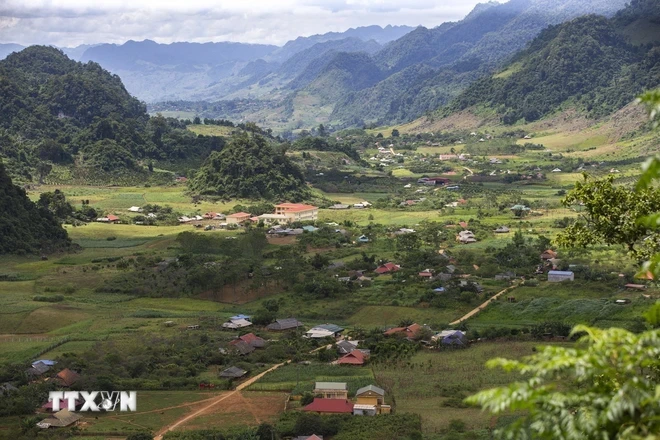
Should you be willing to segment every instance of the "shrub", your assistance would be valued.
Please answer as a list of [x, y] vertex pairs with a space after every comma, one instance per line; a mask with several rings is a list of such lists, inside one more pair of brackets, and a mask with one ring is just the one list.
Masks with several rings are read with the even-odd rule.
[[55, 295], [53, 296], [35, 296], [33, 297], [33, 301], [46, 302], [60, 302], [64, 300], [64, 297], [61, 295]]

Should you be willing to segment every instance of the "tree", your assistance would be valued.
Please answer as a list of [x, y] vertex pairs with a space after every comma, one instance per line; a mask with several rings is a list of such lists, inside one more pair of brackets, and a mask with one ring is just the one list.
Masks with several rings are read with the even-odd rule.
[[318, 126], [317, 133], [319, 137], [326, 137], [328, 134], [326, 129], [323, 124], [321, 124]]
[[39, 176], [39, 183], [42, 184], [44, 183], [44, 178], [48, 176], [52, 170], [52, 166], [50, 163], [44, 162], [39, 162], [36, 167], [36, 170]]
[[642, 239], [646, 237], [650, 230], [647, 224], [638, 222], [638, 219], [660, 210], [660, 191], [650, 187], [639, 188], [637, 191], [623, 186], [615, 186], [612, 175], [605, 179], [595, 180], [585, 174], [583, 181], [576, 184], [563, 201], [564, 206], [579, 206], [583, 211], [577, 221], [560, 233], [557, 239], [558, 244], [569, 247], [577, 246], [584, 247], [590, 245], [603, 243], [608, 245], [623, 244], [632, 252]]
[[394, 137], [399, 137], [400, 135], [400, 133], [398, 129], [393, 129], [391, 133], [391, 136]]
[[151, 433], [145, 432], [140, 432], [138, 433], [134, 433], [129, 435], [126, 439], [127, 440], [153, 440], [153, 436]]
[[198, 125], [200, 125], [202, 122], [199, 116], [195, 116], [193, 120], [193, 124]]
[[513, 412], [526, 414], [506, 427], [495, 432], [499, 438], [584, 440], [593, 439], [653, 439], [660, 430], [660, 384], [660, 330], [651, 330], [637, 335], [619, 328], [599, 329], [581, 325], [574, 328], [572, 334], [586, 334], [580, 340], [584, 347], [571, 347], [547, 346], [532, 356], [520, 361], [501, 359], [490, 360], [487, 364], [488, 368], [500, 367], [508, 371], [517, 371], [525, 376], [524, 380], [502, 387], [482, 391], [468, 398], [467, 403], [477, 404], [494, 414]]

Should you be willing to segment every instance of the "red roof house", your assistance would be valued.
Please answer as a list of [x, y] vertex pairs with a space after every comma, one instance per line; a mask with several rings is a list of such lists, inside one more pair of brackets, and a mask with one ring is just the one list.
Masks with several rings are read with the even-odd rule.
[[400, 268], [400, 266], [390, 262], [388, 262], [378, 267], [374, 272], [378, 274], [384, 274], [398, 271]]
[[550, 249], [548, 249], [541, 254], [540, 257], [543, 260], [548, 260], [552, 259], [557, 258], [558, 254], [554, 251]]
[[391, 336], [399, 334], [404, 334], [408, 338], [413, 338], [416, 334], [422, 327], [418, 324], [415, 323], [411, 325], [406, 327], [398, 327], [392, 328], [384, 332], [384, 336]]
[[107, 218], [109, 222], [118, 222], [120, 220], [119, 217], [118, 217], [114, 215], [110, 214], [105, 218]]
[[56, 375], [56, 379], [64, 386], [68, 387], [72, 385], [79, 380], [80, 376], [79, 374], [67, 368], [65, 368]]
[[366, 357], [360, 350], [353, 350], [336, 361], [337, 364], [342, 365], [364, 365]]
[[261, 338], [257, 336], [252, 333], [249, 333], [239, 337], [239, 340], [241, 340], [250, 345], [256, 348], [260, 348], [264, 347], [265, 343], [264, 339]]
[[314, 398], [313, 402], [302, 409], [303, 411], [329, 414], [334, 413], [352, 413], [354, 404], [347, 400], [339, 399], [332, 399]]
[[423, 278], [431, 278], [433, 277], [433, 273], [431, 271], [425, 270], [426, 271], [419, 272], [419, 274], [418, 275]]

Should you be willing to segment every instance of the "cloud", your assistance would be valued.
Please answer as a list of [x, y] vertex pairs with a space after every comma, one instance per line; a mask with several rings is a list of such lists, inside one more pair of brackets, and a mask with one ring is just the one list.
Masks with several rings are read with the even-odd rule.
[[371, 25], [401, 25], [434, 27], [444, 22], [458, 20], [467, 14], [478, 0], [198, 0], [191, 2], [176, 0], [97, 0], [93, 2], [80, 0], [0, 0], [0, 43], [13, 42], [23, 44], [51, 44], [61, 46], [71, 46], [107, 42], [122, 43], [128, 40], [150, 39], [163, 43], [179, 41], [236, 41], [254, 43], [282, 44], [293, 38], [334, 31], [343, 31], [352, 27]]

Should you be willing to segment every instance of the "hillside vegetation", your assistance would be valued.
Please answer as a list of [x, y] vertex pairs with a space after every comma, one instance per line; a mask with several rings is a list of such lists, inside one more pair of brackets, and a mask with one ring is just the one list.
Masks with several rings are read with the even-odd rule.
[[550, 27], [541, 33], [527, 49], [515, 56], [499, 74], [485, 77], [477, 81], [457, 97], [448, 108], [449, 112], [462, 110], [472, 106], [484, 106], [494, 109], [502, 118], [503, 123], [511, 124], [521, 120], [534, 121], [567, 105], [576, 106], [595, 118], [605, 116], [625, 106], [643, 91], [657, 86], [660, 82], [660, 40], [642, 45], [634, 45], [629, 42], [623, 32], [630, 23], [642, 17], [660, 20], [654, 2], [634, 2], [622, 13], [612, 19], [596, 16], [581, 17], [565, 24]]
[[4, 166], [0, 162], [0, 254], [48, 253], [59, 250], [63, 250], [69, 247], [71, 243], [66, 232], [54, 217], [47, 209], [39, 208], [33, 202], [29, 200], [24, 190], [13, 184], [6, 172]]
[[189, 187], [193, 191], [203, 195], [217, 196], [224, 199], [238, 198], [257, 199], [261, 198], [269, 200], [287, 199], [294, 201], [303, 200], [308, 194], [302, 173], [285, 155], [283, 150], [277, 151], [261, 136], [243, 133], [235, 136], [222, 151], [212, 153], [191, 182]]
[[23, 180], [42, 180], [54, 165], [82, 167], [108, 172], [125, 171], [136, 173], [145, 172], [138, 162], [152, 160], [169, 162], [206, 157], [210, 151], [222, 147], [222, 139], [197, 136], [185, 129], [185, 123], [161, 117], [150, 118], [143, 104], [127, 92], [118, 76], [111, 74], [93, 62], [84, 64], [71, 60], [59, 50], [51, 47], [33, 46], [0, 61], [0, 110], [3, 116], [0, 122], [0, 156], [4, 157], [9, 171]]

